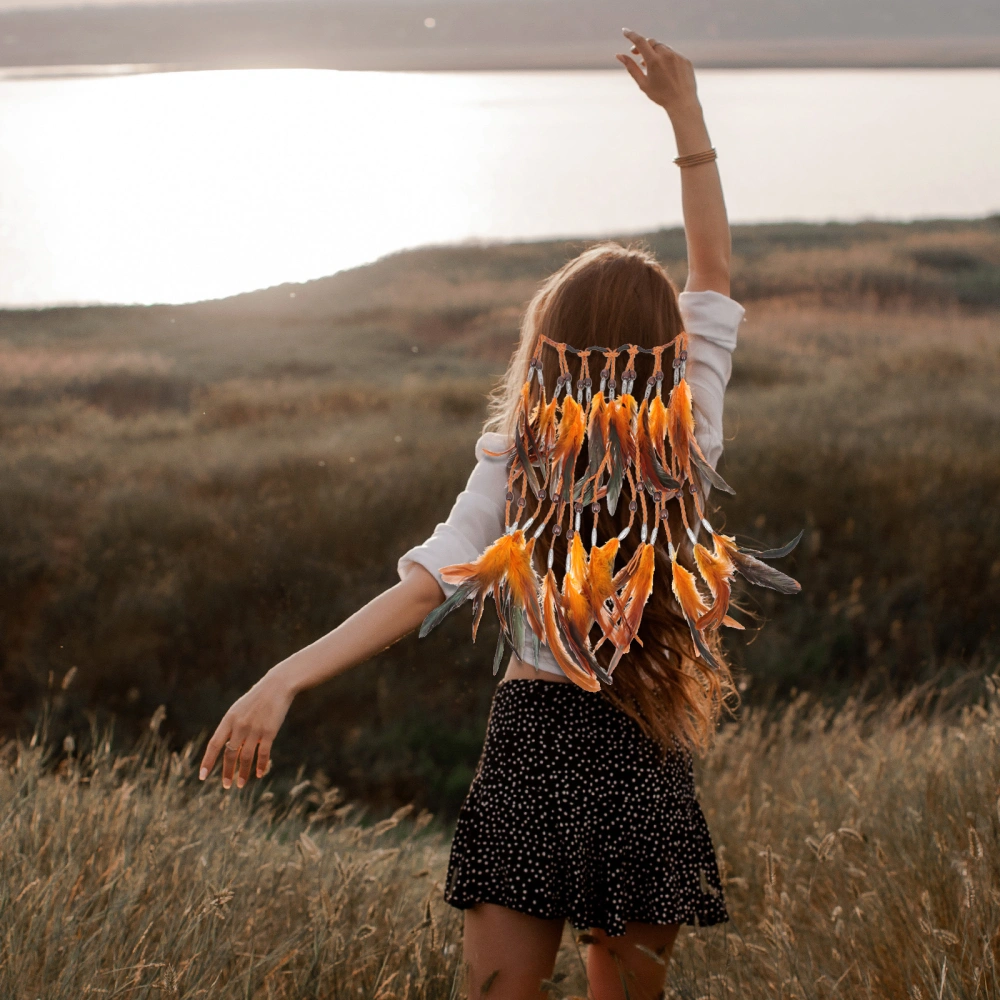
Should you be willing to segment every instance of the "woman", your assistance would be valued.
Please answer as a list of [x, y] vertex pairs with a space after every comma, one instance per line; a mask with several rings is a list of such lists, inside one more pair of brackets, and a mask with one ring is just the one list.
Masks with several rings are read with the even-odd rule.
[[[587, 963], [593, 997], [655, 997], [662, 991], [669, 954], [681, 922], [710, 924], [728, 920], [711, 841], [694, 793], [690, 749], [709, 743], [721, 705], [732, 693], [729, 673], [713, 639], [719, 670], [709, 670], [698, 656], [666, 586], [649, 599], [639, 633], [640, 641], [617, 667], [613, 685], [596, 694], [572, 683], [543, 645], [536, 664], [513, 653], [494, 697], [483, 754], [456, 828], [445, 893], [446, 901], [465, 910], [465, 949], [471, 997], [487, 985], [493, 998], [538, 997], [541, 980], [550, 976], [566, 919], [590, 933]], [[426, 542], [399, 558], [400, 581], [324, 637], [278, 664], [231, 707], [210, 741], [202, 763], [202, 781], [223, 751], [222, 784], [247, 782], [256, 750], [258, 778], [267, 773], [272, 742], [295, 695], [357, 664], [407, 634], [456, 589], [441, 578], [441, 567], [474, 559], [503, 532], [504, 459], [490, 454], [508, 449], [514, 407], [540, 335], [573, 345], [664, 344], [686, 328], [698, 444], [712, 467], [722, 452], [722, 401], [743, 309], [729, 297], [730, 232], [721, 188], [689, 61], [662, 43], [624, 29], [637, 59], [617, 56], [644, 93], [666, 111], [675, 132], [690, 272], [681, 295], [650, 255], [611, 244], [593, 247], [549, 278], [527, 309], [520, 343], [476, 449], [477, 465], [449, 517]], [[542, 536], [534, 554], [543, 566], [548, 546], [564, 559], [566, 539]], [[607, 532], [617, 531], [628, 505], [620, 504], [615, 516], [601, 513]], [[558, 372], [549, 358], [543, 374], [550, 392]], [[634, 538], [621, 544], [626, 559]]]

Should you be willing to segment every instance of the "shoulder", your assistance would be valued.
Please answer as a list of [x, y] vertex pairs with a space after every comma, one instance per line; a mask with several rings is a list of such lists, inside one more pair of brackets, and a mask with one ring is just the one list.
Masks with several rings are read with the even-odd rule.
[[475, 446], [475, 455], [478, 462], [494, 462], [505, 465], [513, 444], [509, 436], [496, 432], [484, 432], [478, 439]]
[[714, 290], [684, 291], [678, 295], [678, 305], [685, 328], [689, 334], [702, 337], [730, 351], [735, 350], [739, 327], [745, 315], [745, 308], [732, 298]]

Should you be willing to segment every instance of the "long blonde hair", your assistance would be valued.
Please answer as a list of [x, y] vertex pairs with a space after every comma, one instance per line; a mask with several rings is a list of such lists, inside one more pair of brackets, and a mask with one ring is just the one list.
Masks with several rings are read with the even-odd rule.
[[[511, 435], [515, 427], [517, 404], [541, 335], [580, 348], [596, 345], [613, 348], [630, 342], [648, 348], [672, 341], [683, 328], [675, 284], [652, 254], [642, 248], [601, 241], [565, 264], [545, 281], [530, 302], [521, 323], [520, 340], [505, 375], [493, 393], [484, 430]], [[665, 546], [656, 546], [654, 579], [658, 579], [646, 606], [639, 632], [641, 646], [634, 644], [615, 672], [612, 686], [602, 685], [602, 695], [632, 718], [666, 750], [679, 745], [703, 749], [711, 743], [722, 708], [739, 700], [715, 631], [705, 636], [720, 669], [714, 670], [694, 653], [690, 632], [670, 589], [671, 569]], [[537, 541], [533, 555], [540, 570], [546, 563], [549, 546], [554, 547], [556, 565], [564, 564], [567, 538], [546, 533]], [[620, 504], [612, 516], [603, 506], [598, 521], [603, 538], [620, 532], [628, 520], [627, 504]], [[547, 395], [551, 399], [560, 371], [553, 351], [543, 354], [543, 373]], [[691, 569], [694, 560], [678, 515], [673, 537], [684, 539], [678, 560]], [[634, 531], [623, 540], [619, 557], [626, 562], [640, 543]], [[636, 357], [637, 384], [644, 385], [649, 373], [640, 366], [649, 355]], [[597, 659], [606, 667], [613, 651], [608, 643], [597, 650]], [[583, 474], [587, 459], [585, 448], [579, 458], [578, 476]], [[579, 374], [578, 366], [571, 370], [575, 381]]]

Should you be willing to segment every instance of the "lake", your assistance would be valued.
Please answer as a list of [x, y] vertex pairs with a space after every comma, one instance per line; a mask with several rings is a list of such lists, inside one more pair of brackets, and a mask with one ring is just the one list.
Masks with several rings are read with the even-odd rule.
[[[317, 70], [258, 70], [157, 73], [79, 78], [0, 79], [0, 306], [104, 302], [179, 303], [322, 276], [406, 247], [432, 243], [634, 233], [681, 223], [679, 176], [669, 122], [622, 71], [466, 73], [372, 73]], [[973, 217], [1000, 211], [1000, 70], [712, 70], [699, 73], [699, 87], [733, 222]]]

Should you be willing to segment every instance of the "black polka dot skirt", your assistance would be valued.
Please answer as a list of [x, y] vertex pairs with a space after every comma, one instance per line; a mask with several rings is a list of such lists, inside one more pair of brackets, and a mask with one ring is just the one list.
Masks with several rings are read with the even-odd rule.
[[713, 845], [694, 787], [691, 753], [677, 749], [664, 759], [661, 749], [634, 721], [600, 695], [570, 684], [529, 678], [500, 681], [493, 698], [482, 756], [457, 821], [446, 880], [445, 901], [462, 910], [484, 901], [543, 918], [565, 917], [578, 929], [601, 928], [610, 936], [624, 934], [626, 921], [707, 926], [729, 920]]

